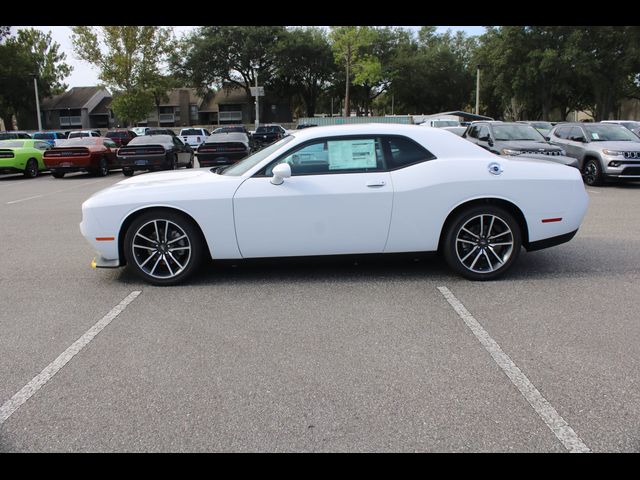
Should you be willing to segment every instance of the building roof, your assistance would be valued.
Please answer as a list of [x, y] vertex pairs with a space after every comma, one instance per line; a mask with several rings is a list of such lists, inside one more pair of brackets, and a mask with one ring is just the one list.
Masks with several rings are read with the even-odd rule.
[[248, 96], [243, 88], [235, 85], [228, 85], [211, 95], [207, 96], [198, 110], [203, 113], [210, 112], [219, 112], [219, 105], [224, 104], [243, 104], [250, 103], [250, 96]]
[[104, 97], [98, 104], [91, 112], [92, 115], [98, 114], [107, 115], [110, 113], [110, 107], [113, 99], [110, 97]]
[[50, 98], [44, 99], [41, 106], [42, 110], [78, 109], [83, 108], [96, 93], [104, 89], [97, 86], [93, 86], [89, 87], [73, 87], [68, 91]]

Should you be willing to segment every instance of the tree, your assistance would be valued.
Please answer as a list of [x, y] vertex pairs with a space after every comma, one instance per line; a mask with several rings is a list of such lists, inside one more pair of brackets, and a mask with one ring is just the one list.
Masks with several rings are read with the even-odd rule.
[[[363, 51], [365, 46], [369, 45], [373, 37], [372, 28], [367, 26], [332, 26], [330, 29], [330, 38], [332, 42], [332, 47], [336, 61], [344, 66], [346, 83], [344, 107], [344, 116], [350, 117], [350, 91], [352, 71], [355, 65], [361, 62], [362, 70], [375, 68], [372, 64], [372, 58], [365, 56]], [[368, 64], [368, 67], [362, 66], [364, 64]]]
[[164, 87], [163, 66], [168, 59], [170, 53], [174, 51], [175, 44], [172, 27], [142, 26], [104, 26], [98, 27], [74, 26], [72, 40], [74, 51], [79, 58], [98, 68], [100, 80], [107, 86], [120, 92], [119, 98], [114, 100], [112, 107], [117, 116], [129, 123], [134, 123], [143, 118], [153, 109], [154, 101], [153, 92]]
[[288, 31], [282, 37], [277, 46], [277, 59], [272, 82], [276, 90], [292, 96], [299, 95], [305, 105], [306, 116], [313, 117], [316, 111], [317, 102], [337, 68], [333, 57], [333, 53], [326, 34], [322, 28], [295, 28]]
[[43, 98], [57, 94], [65, 90], [68, 86], [62, 82], [72, 72], [72, 67], [65, 63], [66, 55], [59, 51], [60, 45], [52, 40], [51, 32], [45, 33], [31, 28], [18, 30], [17, 36], [7, 38], [5, 42], [0, 45], [0, 63], [3, 67], [0, 76], [0, 114], [4, 121], [6, 129], [11, 127], [13, 115], [17, 120], [19, 125], [27, 125], [34, 128], [37, 126], [33, 79], [35, 74], [39, 96]]
[[171, 70], [177, 77], [186, 81], [202, 93], [206, 93], [217, 87], [230, 84], [242, 88], [249, 97], [250, 88], [254, 86], [257, 74], [260, 82], [267, 90], [276, 68], [277, 58], [277, 45], [286, 34], [285, 28], [281, 26], [203, 26], [184, 38], [170, 59]]

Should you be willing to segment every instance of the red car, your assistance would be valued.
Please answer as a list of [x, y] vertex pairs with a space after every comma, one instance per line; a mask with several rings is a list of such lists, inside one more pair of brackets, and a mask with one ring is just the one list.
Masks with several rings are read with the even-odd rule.
[[109, 138], [115, 142], [118, 147], [124, 146], [128, 144], [130, 140], [136, 137], [136, 133], [130, 130], [122, 129], [120, 130], [113, 130], [106, 133], [105, 137]]
[[97, 176], [106, 176], [111, 169], [121, 168], [116, 155], [118, 147], [111, 139], [104, 137], [84, 137], [57, 141], [57, 146], [46, 151], [43, 159], [46, 166], [55, 178], [63, 178], [66, 173], [83, 171], [91, 173]]

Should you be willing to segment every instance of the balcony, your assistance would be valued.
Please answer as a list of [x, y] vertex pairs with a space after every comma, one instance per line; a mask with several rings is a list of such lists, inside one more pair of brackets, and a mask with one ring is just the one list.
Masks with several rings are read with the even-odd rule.
[[59, 116], [60, 123], [60, 127], [82, 127], [82, 117], [80, 116], [61, 116], [60, 118]]
[[218, 118], [220, 123], [225, 122], [242, 122], [242, 111], [219, 111]]
[[172, 113], [164, 113], [159, 115], [159, 123], [174, 123], [175, 121], [175, 115]]

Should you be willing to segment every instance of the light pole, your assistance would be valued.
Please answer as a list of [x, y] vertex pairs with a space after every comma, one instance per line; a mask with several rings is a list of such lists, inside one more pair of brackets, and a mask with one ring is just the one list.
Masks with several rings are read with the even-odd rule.
[[41, 117], [39, 101], [37, 82], [37, 74], [33, 74], [34, 84], [35, 94], [36, 104], [37, 114], [38, 126], [38, 130], [41, 131], [42, 130]]
[[480, 73], [481, 67], [485, 66], [481, 64], [477, 64], [477, 78], [476, 95], [476, 99], [475, 114], [479, 116], [479, 108], [480, 88]]
[[255, 102], [255, 128], [257, 131], [259, 124], [259, 105], [258, 84], [258, 72], [256, 68], [255, 71], [255, 87], [256, 91]]

